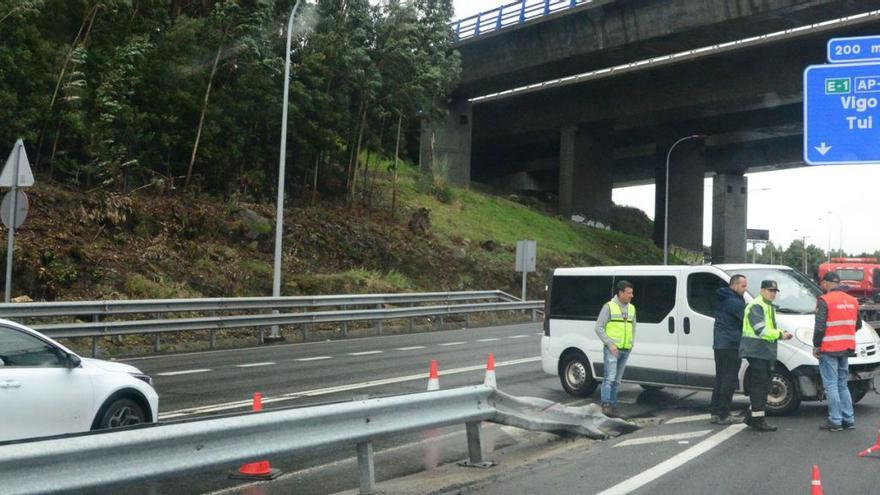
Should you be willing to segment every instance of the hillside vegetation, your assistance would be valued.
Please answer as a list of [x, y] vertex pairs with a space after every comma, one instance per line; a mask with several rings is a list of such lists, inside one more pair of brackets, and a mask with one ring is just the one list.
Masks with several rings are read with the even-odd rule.
[[[662, 254], [645, 238], [575, 225], [505, 198], [447, 186], [417, 174], [410, 166], [401, 166], [397, 212], [391, 216], [392, 180], [389, 172], [377, 172], [369, 203], [323, 198], [315, 207], [306, 205], [305, 198], [295, 198], [285, 212], [282, 290], [284, 295], [488, 289], [500, 289], [519, 295], [521, 279], [514, 271], [515, 245], [518, 239], [535, 239], [538, 246], [538, 272], [529, 276], [530, 297], [541, 298], [547, 272], [558, 266], [655, 263]], [[16, 236], [13, 295], [39, 300], [253, 296], [271, 295], [275, 205], [218, 199], [210, 196], [171, 195], [149, 188], [126, 195], [103, 192], [82, 192], [38, 182], [29, 192], [32, 204], [30, 216]], [[428, 223], [411, 222], [414, 213], [426, 208]], [[375, 170], [388, 170], [380, 163]]]

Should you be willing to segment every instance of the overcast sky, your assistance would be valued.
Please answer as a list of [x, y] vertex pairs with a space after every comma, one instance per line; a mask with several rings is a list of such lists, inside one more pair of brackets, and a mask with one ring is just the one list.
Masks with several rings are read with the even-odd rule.
[[[786, 246], [796, 237], [808, 235], [807, 242], [828, 250], [830, 230], [830, 244], [833, 249], [839, 249], [842, 219], [843, 248], [848, 252], [874, 252], [880, 248], [880, 165], [851, 165], [845, 166], [806, 167], [749, 175], [748, 228], [769, 230], [772, 242]], [[615, 189], [613, 196], [615, 203], [634, 206], [644, 210], [652, 219], [654, 215], [654, 185]], [[457, 17], [465, 17], [510, 3], [510, 0], [454, 0]], [[705, 188], [704, 225], [704, 244], [709, 245], [711, 241], [711, 178]]]

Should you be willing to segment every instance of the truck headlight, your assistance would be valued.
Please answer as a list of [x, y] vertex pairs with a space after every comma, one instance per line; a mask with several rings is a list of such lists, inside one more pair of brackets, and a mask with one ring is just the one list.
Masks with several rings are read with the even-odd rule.
[[814, 330], [810, 328], [797, 328], [794, 333], [795, 337], [802, 343], [811, 347], [813, 346], [813, 342]]

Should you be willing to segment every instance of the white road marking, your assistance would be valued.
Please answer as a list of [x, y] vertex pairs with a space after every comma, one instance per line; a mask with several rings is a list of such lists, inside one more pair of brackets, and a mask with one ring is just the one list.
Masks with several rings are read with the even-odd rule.
[[709, 420], [711, 418], [710, 414], [700, 414], [698, 415], [686, 416], [674, 418], [664, 422], [664, 424], [673, 424], [689, 422]]
[[395, 348], [395, 350], [402, 351], [408, 351], [412, 350], [423, 349], [427, 347], [425, 346], [411, 346], [409, 347], [405, 347]]
[[192, 370], [186, 370], [171, 372], [158, 373], [155, 375], [162, 376], [171, 376], [191, 374], [207, 372], [214, 371], [211, 369], [194, 369]]
[[467, 342], [462, 341], [458, 341], [456, 342], [452, 342], [442, 343], [438, 345], [440, 346], [452, 346], [465, 344]]
[[540, 336], [543, 336], [544, 334], [543, 332], [539, 332], [534, 335]]
[[321, 360], [332, 359], [332, 356], [314, 356], [316, 357], [302, 358], [297, 359], [294, 361], [304, 362]]
[[747, 427], [743, 424], [731, 425], [731, 426], [657, 465], [619, 484], [602, 491], [597, 495], [624, 495], [632, 492], [645, 485], [674, 470], [724, 442]]
[[615, 447], [622, 447], [664, 442], [676, 440], [682, 440], [702, 437], [712, 432], [712, 430], [703, 430], [699, 431], [676, 434], [654, 436], [632, 439], [621, 442], [615, 445]]
[[477, 339], [476, 342], [486, 342], [497, 341], [501, 339], [499, 338], [485, 338], [483, 339]]
[[[262, 403], [265, 404], [292, 400], [305, 397], [311, 397], [358, 389], [417, 380], [423, 380], [429, 378], [427, 373], [416, 374], [351, 384], [286, 394], [274, 397], [263, 396]], [[251, 406], [252, 400], [247, 400], [230, 402], [198, 407], [166, 412], [159, 415], [160, 420], [165, 420], [187, 416], [231, 410]], [[542, 360], [539, 356], [496, 362], [496, 368], [536, 362]], [[475, 371], [483, 371], [485, 365], [477, 365], [441, 371], [444, 376]]]
[[264, 366], [269, 366], [277, 364], [274, 362], [258, 362], [260, 363], [256, 363], [242, 364], [236, 365], [236, 367], [241, 368], [259, 367]]
[[510, 336], [507, 338], [512, 339], [526, 338], [530, 337], [527, 335], [512, 335], [514, 336]]
[[367, 355], [380, 354], [384, 352], [385, 351], [378, 350], [375, 350], [371, 351], [367, 351], [355, 352], [347, 353], [348, 355], [353, 356], [363, 356]]

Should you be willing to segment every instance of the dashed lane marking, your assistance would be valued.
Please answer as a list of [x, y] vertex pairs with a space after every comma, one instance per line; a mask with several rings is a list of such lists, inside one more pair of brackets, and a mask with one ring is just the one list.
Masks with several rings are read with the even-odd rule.
[[375, 350], [371, 351], [367, 351], [355, 352], [347, 353], [348, 355], [353, 356], [363, 356], [368, 355], [379, 354], [384, 353], [384, 351], [378, 350]]
[[466, 344], [466, 342], [462, 341], [459, 341], [455, 342], [450, 342], [437, 344], [440, 346], [452, 346]]
[[514, 339], [527, 338], [530, 336], [526, 335], [511, 335], [513, 336], [508, 336], [509, 339]]
[[274, 362], [260, 362], [258, 363], [252, 363], [235, 365], [235, 367], [240, 368], [249, 368], [254, 367], [269, 366], [277, 364]]
[[499, 338], [485, 338], [483, 339], [477, 339], [476, 342], [488, 342], [497, 341], [501, 339]]
[[632, 439], [621, 442], [615, 445], [614, 447], [622, 447], [648, 444], [691, 439], [705, 436], [712, 432], [712, 430], [700, 430], [702, 431], [689, 432], [677, 434], [663, 435]]
[[161, 376], [173, 376], [191, 374], [209, 372], [213, 369], [194, 369], [192, 370], [185, 370], [170, 372], [157, 373], [156, 375]]
[[597, 495], [626, 495], [674, 470], [724, 442], [747, 427], [742, 424], [728, 426], [729, 427], [674, 456], [639, 474], [601, 492]]
[[689, 422], [702, 421], [708, 420], [711, 418], [710, 414], [700, 414], [696, 415], [686, 416], [674, 418], [664, 422], [664, 424], [673, 424]]
[[332, 359], [332, 356], [316, 356], [314, 357], [302, 358], [296, 359], [296, 361], [303, 362], [314, 361], [321, 360]]
[[411, 346], [409, 347], [405, 347], [395, 348], [395, 350], [402, 351], [406, 351], [422, 349], [426, 348], [426, 346]]
[[[428, 373], [419, 373], [410, 375], [350, 384], [285, 394], [273, 397], [264, 395], [262, 404], [294, 400], [300, 398], [317, 396], [384, 385], [417, 380], [423, 380], [428, 378]], [[244, 400], [170, 411], [159, 415], [159, 420], [165, 420], [200, 414], [211, 413], [248, 407], [252, 406], [252, 400]], [[499, 362], [496, 363], [496, 368], [537, 362], [541, 360], [540, 356], [531, 357]], [[445, 370], [440, 374], [444, 376], [475, 371], [484, 371], [484, 365], [478, 365]]]

